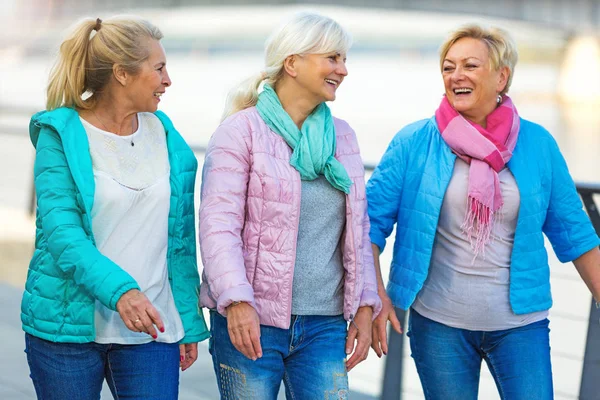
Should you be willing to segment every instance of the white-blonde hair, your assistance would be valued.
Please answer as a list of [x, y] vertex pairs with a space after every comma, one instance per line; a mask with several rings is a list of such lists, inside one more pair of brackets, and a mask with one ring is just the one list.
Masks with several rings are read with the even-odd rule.
[[509, 70], [509, 74], [505, 89], [499, 94], [503, 95], [507, 93], [511, 85], [515, 67], [518, 60], [518, 55], [517, 48], [514, 41], [508, 32], [502, 29], [496, 27], [486, 28], [476, 24], [468, 24], [452, 32], [440, 48], [440, 70], [443, 70], [443, 63], [450, 48], [459, 40], [465, 38], [471, 38], [481, 40], [488, 48], [490, 64], [493, 69], [497, 70], [506, 66]]
[[222, 118], [223, 120], [234, 113], [252, 106], [256, 105], [258, 98], [258, 88], [263, 81], [273, 86], [283, 77], [283, 65], [286, 58], [292, 55], [319, 54], [324, 54], [332, 52], [347, 53], [352, 43], [352, 39], [349, 33], [335, 21], [331, 18], [314, 13], [304, 12], [295, 15], [273, 32], [267, 40], [265, 46], [265, 63], [264, 70], [250, 77], [229, 92]]

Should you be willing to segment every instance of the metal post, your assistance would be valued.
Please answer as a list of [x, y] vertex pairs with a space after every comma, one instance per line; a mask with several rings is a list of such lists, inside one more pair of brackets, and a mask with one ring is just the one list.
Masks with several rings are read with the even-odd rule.
[[[388, 354], [386, 358], [385, 365], [383, 385], [381, 397], [382, 400], [400, 400], [402, 396], [403, 355], [404, 342], [404, 334], [400, 335], [390, 327], [388, 335], [389, 339], [388, 346]], [[407, 331], [406, 322], [406, 318], [407, 312], [399, 308], [395, 308], [396, 314], [402, 326], [403, 332]]]
[[[583, 365], [579, 399], [584, 400], [589, 400], [598, 399], [599, 394], [598, 389], [598, 384], [600, 381], [600, 310], [596, 307], [594, 299], [592, 299], [585, 351]], [[600, 234], [600, 215], [593, 198], [593, 193], [600, 193], [600, 187], [585, 187], [581, 185], [578, 188], [584, 204], [590, 218], [598, 234]]]

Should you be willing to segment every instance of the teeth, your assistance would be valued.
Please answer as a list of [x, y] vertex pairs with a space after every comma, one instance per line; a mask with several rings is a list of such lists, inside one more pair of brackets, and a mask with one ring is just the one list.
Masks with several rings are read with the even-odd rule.
[[468, 88], [457, 88], [459, 89], [455, 89], [454, 91], [456, 94], [463, 93], [471, 93], [472, 91], [472, 89]]
[[325, 79], [326, 82], [332, 84], [336, 86], [338, 85], [338, 82], [335, 81], [330, 79]]
[[159, 98], [161, 97], [163, 93], [154, 93], [155, 98], [156, 97], [160, 97]]

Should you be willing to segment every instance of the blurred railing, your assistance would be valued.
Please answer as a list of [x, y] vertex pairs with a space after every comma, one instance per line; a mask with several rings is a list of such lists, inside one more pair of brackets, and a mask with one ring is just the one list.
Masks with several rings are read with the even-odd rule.
[[[593, 400], [598, 399], [598, 382], [600, 382], [600, 309], [593, 300], [590, 309], [587, 337], [584, 356], [579, 398], [581, 400]], [[388, 336], [389, 340], [389, 350], [386, 358], [381, 396], [381, 400], [400, 400], [402, 396], [402, 390], [404, 334], [400, 335], [390, 328]], [[581, 197], [586, 210], [599, 236], [600, 236], [600, 214], [594, 199], [594, 195], [600, 195], [600, 183], [576, 183], [577, 190]], [[0, 115], [10, 113], [29, 116], [33, 114], [29, 109], [0, 105]], [[0, 135], [4, 134], [21, 136], [25, 134], [27, 129], [3, 126], [0, 122]], [[30, 214], [34, 215], [36, 206], [35, 189], [32, 179], [28, 207]], [[396, 307], [397, 315], [403, 327], [407, 327], [406, 322], [407, 312]], [[192, 145], [191, 148], [195, 154], [205, 154], [207, 147], [200, 145]], [[375, 169], [376, 165], [366, 163], [365, 170], [370, 173]]]

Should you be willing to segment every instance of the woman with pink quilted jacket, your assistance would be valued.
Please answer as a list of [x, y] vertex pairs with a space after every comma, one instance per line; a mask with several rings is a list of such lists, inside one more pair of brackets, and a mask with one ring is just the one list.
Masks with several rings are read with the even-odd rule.
[[200, 303], [211, 309], [211, 353], [222, 398], [275, 399], [283, 379], [287, 398], [309, 399], [327, 396], [346, 399], [348, 391], [347, 372], [366, 358], [371, 341], [371, 324], [381, 307], [377, 289], [366, 209], [364, 170], [355, 134], [347, 123], [332, 116], [326, 102], [335, 100], [337, 89], [348, 73], [345, 63], [351, 40], [349, 34], [333, 19], [303, 12], [285, 23], [267, 40], [264, 71], [249, 79], [230, 93], [222, 122], [211, 139], [204, 163], [200, 211], [200, 246], [204, 267]]

